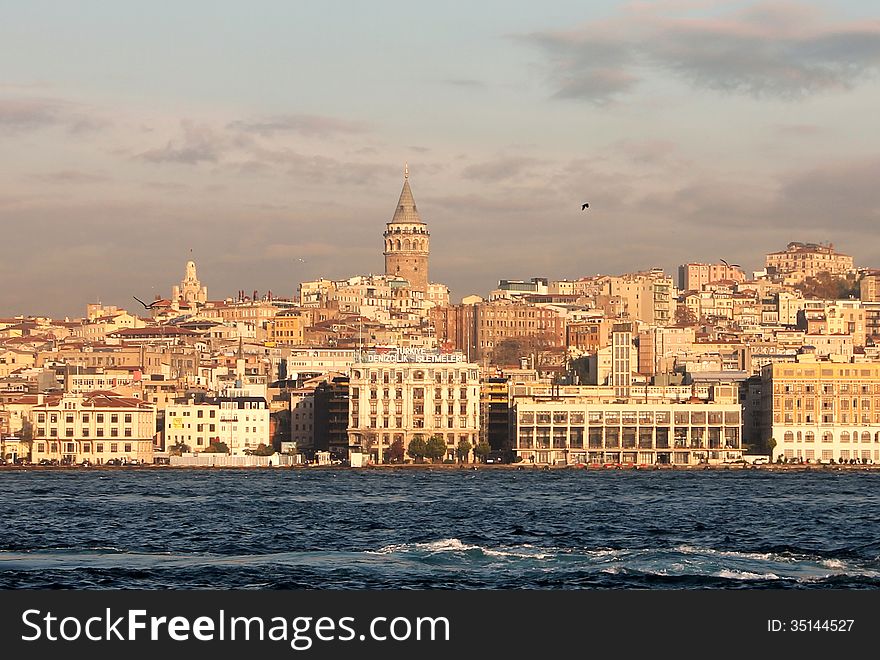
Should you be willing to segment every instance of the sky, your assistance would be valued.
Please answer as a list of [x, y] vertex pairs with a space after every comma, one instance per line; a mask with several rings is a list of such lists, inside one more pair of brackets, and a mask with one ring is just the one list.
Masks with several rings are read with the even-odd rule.
[[673, 276], [681, 262], [725, 260], [760, 269], [765, 253], [784, 249], [788, 241], [831, 242], [860, 266], [880, 267], [880, 132], [876, 113], [880, 105], [880, 6], [870, 1], [579, 0], [357, 1], [84, 0], [74, 3], [0, 0], [0, 317], [21, 314], [80, 317], [91, 301], [137, 310], [132, 297], [168, 296], [192, 257], [212, 300], [244, 290], [293, 297], [300, 281], [384, 272], [382, 232], [392, 217], [408, 162], [414, 198], [431, 234], [430, 280], [450, 286], [453, 303], [470, 294], [486, 295], [501, 279], [572, 278], [661, 267]]

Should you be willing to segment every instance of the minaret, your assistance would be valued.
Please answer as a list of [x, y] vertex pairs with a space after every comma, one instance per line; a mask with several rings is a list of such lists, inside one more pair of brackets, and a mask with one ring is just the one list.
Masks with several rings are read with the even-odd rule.
[[407, 279], [413, 289], [426, 293], [428, 282], [429, 235], [427, 226], [420, 218], [408, 180], [409, 173], [407, 164], [404, 171], [404, 179], [403, 188], [393, 218], [387, 225], [384, 235], [385, 276], [399, 276]]

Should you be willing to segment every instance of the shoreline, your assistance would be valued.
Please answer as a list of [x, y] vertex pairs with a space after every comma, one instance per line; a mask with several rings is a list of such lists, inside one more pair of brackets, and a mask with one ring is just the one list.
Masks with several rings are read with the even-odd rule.
[[586, 470], [591, 471], [732, 471], [803, 472], [871, 471], [880, 470], [880, 464], [842, 464], [763, 464], [759, 465], [737, 464], [665, 465], [629, 464], [578, 464], [559, 466], [524, 464], [436, 464], [426, 463], [420, 464], [409, 463], [405, 464], [371, 464], [355, 468], [339, 465], [250, 466], [175, 466], [164, 464], [155, 464], [132, 466], [107, 466], [101, 465], [85, 466], [0, 465], [0, 473], [7, 471], [62, 471], [67, 472], [112, 471], [175, 470], [196, 470], [200, 471], [231, 470], [239, 471], [260, 470], [282, 471], [295, 470], [350, 470], [355, 471], [386, 470], [523, 471], [533, 472]]

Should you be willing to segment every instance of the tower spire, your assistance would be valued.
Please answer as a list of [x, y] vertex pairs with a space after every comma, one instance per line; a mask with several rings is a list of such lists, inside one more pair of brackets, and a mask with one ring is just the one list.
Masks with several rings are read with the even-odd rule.
[[408, 179], [409, 172], [408, 167], [408, 162], [405, 162], [404, 175], [405, 179]]

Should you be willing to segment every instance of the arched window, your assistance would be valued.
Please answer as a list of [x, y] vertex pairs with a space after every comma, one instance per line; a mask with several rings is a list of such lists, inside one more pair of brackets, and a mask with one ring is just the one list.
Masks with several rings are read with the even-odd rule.
[[793, 432], [789, 431], [786, 431], [784, 435], [784, 442], [787, 443], [793, 443], [794, 441], [794, 436]]
[[414, 380], [415, 380], [419, 381], [424, 379], [424, 372], [422, 371], [415, 371], [413, 375]]
[[808, 430], [805, 434], [805, 442], [810, 443], [814, 442], [815, 440], [815, 436], [813, 432]]
[[406, 238], [403, 243], [403, 249], [409, 251], [407, 250], [411, 250], [411, 244], [410, 239]]
[[399, 250], [401, 249], [401, 240], [398, 238], [396, 241], [396, 249]]
[[833, 442], [833, 434], [829, 431], [824, 431], [822, 437], [822, 442], [824, 443], [828, 443]]
[[849, 443], [850, 441], [850, 433], [846, 431], [842, 431], [840, 435], [840, 442], [843, 443]]
[[869, 443], [871, 440], [871, 436], [870, 432], [864, 431], [862, 432], [861, 441], [864, 443]]

